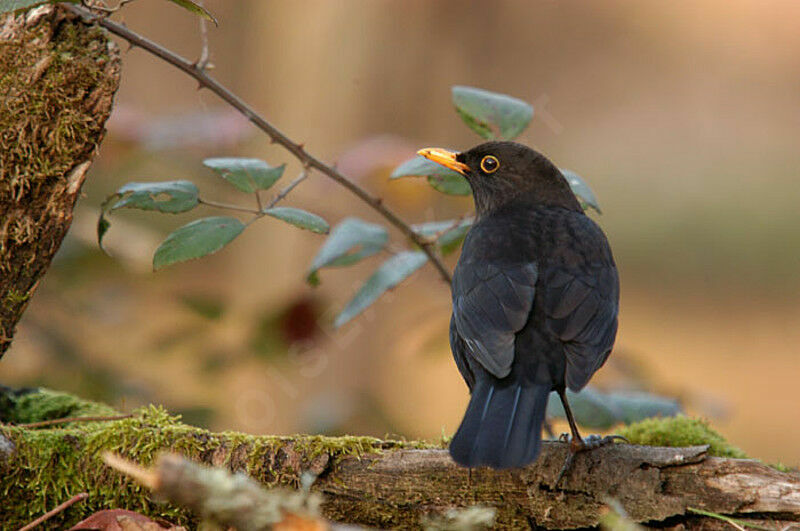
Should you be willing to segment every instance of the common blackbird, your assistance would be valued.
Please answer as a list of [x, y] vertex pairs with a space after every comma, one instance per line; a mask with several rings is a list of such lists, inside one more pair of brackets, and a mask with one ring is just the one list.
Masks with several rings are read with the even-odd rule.
[[541, 431], [549, 394], [555, 389], [562, 400], [572, 434], [569, 456], [562, 475], [577, 452], [613, 441], [613, 437], [581, 439], [564, 390], [580, 391], [608, 358], [616, 336], [619, 293], [618, 274], [607, 239], [601, 229], [584, 212], [560, 170], [543, 155], [523, 145], [511, 142], [488, 142], [461, 153], [436, 148], [422, 149], [419, 154], [464, 175], [472, 189], [477, 217], [464, 242], [463, 250], [453, 275], [450, 344], [457, 365], [472, 394], [464, 418], [449, 447], [455, 462], [470, 467], [486, 465], [498, 469], [524, 466], [536, 460], [541, 448]]

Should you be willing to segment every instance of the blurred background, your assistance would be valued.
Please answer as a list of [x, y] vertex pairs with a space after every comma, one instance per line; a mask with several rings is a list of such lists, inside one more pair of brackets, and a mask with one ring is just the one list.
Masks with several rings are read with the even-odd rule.
[[[471, 199], [441, 195], [416, 178], [388, 182], [390, 170], [425, 145], [468, 148], [480, 141], [457, 117], [450, 102], [450, 86], [460, 83], [509, 94], [534, 104], [536, 115], [521, 140], [583, 176], [595, 191], [605, 214], [593, 215], [610, 237], [622, 278], [620, 330], [614, 354], [592, 383], [604, 389], [641, 389], [678, 398], [690, 413], [709, 418], [719, 431], [754, 457], [800, 465], [800, 325], [800, 31], [800, 3], [792, 1], [602, 2], [544, 1], [242, 1], [206, 0], [221, 25], [208, 28], [213, 74], [316, 156], [333, 163], [412, 222], [451, 219], [472, 209]], [[138, 49], [124, 52], [122, 84], [101, 153], [92, 168], [70, 234], [22, 320], [15, 342], [0, 364], [0, 381], [7, 385], [45, 385], [109, 403], [126, 411], [149, 402], [162, 403], [196, 425], [261, 433], [352, 433], [434, 439], [457, 429], [468, 395], [448, 348], [449, 290], [429, 265], [342, 329], [333, 330], [333, 318], [382, 259], [376, 256], [352, 268], [323, 270], [317, 289], [304, 283], [305, 271], [324, 237], [263, 218], [221, 253], [154, 274], [149, 270], [153, 251], [169, 231], [211, 210], [175, 216], [136, 212], [116, 212], [107, 239], [113, 259], [100, 253], [94, 240], [100, 202], [127, 181], [190, 179], [198, 184], [202, 196], [226, 202], [248, 201], [201, 164], [206, 156], [251, 156], [289, 165], [280, 187], [300, 172], [296, 162], [194, 81]], [[124, 8], [120, 17], [132, 28], [190, 58], [200, 57], [198, 18], [166, 2], [138, 2]], [[352, 214], [377, 223], [383, 221], [323, 175], [313, 174], [284, 203], [309, 208], [333, 224]]]

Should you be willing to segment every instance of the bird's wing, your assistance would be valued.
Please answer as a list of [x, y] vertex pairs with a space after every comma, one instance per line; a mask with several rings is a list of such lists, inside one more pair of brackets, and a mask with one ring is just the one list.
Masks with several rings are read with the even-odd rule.
[[617, 330], [618, 296], [619, 292], [617, 272], [612, 263], [601, 263], [580, 268], [561, 266], [545, 267], [541, 273], [537, 304], [541, 304], [549, 330], [564, 343], [567, 361], [566, 384], [570, 389], [577, 391], [584, 387], [594, 373], [603, 365], [611, 351]]
[[453, 321], [457, 338], [464, 343], [453, 346], [453, 336], [451, 332], [451, 343], [458, 364], [464, 349], [488, 371], [500, 379], [509, 374], [514, 358], [515, 335], [526, 325], [533, 303], [538, 272], [536, 263], [501, 264], [471, 262], [468, 267], [459, 268], [453, 282]]
[[456, 326], [455, 317], [451, 316], [449, 337], [451, 349], [458, 369], [471, 391], [475, 383], [475, 377], [467, 359], [468, 352], [464, 342], [459, 334]]

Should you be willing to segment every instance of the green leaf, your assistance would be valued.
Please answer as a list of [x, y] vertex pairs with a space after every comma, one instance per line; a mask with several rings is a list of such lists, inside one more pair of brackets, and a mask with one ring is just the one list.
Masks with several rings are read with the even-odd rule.
[[435, 189], [440, 192], [451, 195], [458, 195], [465, 196], [471, 194], [471, 187], [464, 177], [456, 173], [456, 176], [442, 176], [434, 175], [427, 178], [429, 184]]
[[228, 217], [211, 217], [199, 219], [178, 229], [169, 235], [156, 251], [153, 260], [153, 268], [157, 270], [172, 264], [202, 257], [216, 252], [236, 238], [244, 230], [245, 225], [236, 218]]
[[[665, 417], [674, 416], [681, 412], [681, 408], [676, 400], [641, 392], [618, 392], [604, 393], [588, 387], [577, 393], [567, 390], [567, 398], [578, 423], [588, 428], [599, 429], [608, 429], [620, 423], [628, 424], [652, 417], [659, 416]], [[565, 418], [563, 406], [556, 395], [551, 395], [547, 409], [547, 416]]]
[[323, 267], [331, 267], [351, 265], [382, 250], [388, 241], [388, 234], [385, 228], [379, 225], [368, 223], [357, 218], [347, 218], [334, 228], [314, 259], [308, 273], [308, 282], [315, 286], [319, 281], [317, 271]]
[[430, 185], [435, 189], [440, 192], [452, 195], [470, 195], [471, 189], [465, 178], [457, 172], [434, 162], [424, 157], [416, 156], [397, 167], [392, 173], [390, 178], [395, 179], [405, 177], [426, 177]]
[[484, 138], [489, 140], [500, 139], [511, 140], [515, 138], [527, 128], [533, 116], [534, 111], [532, 106], [526, 102], [506, 95], [464, 86], [453, 86], [452, 91], [452, 100], [456, 110], [468, 127]]
[[102, 241], [110, 225], [106, 215], [115, 210], [122, 208], [132, 208], [144, 210], [152, 210], [167, 213], [179, 213], [189, 211], [199, 204], [199, 191], [194, 183], [184, 180], [174, 181], [137, 183], [137, 182], [128, 183], [120, 188], [103, 202], [97, 228], [98, 244], [104, 252]]
[[579, 175], [574, 172], [569, 170], [561, 169], [562, 173], [567, 180], [573, 192], [577, 197], [583, 209], [585, 210], [590, 207], [599, 213], [602, 214], [602, 213], [595, 195], [588, 185]]
[[397, 254], [385, 262], [371, 275], [353, 298], [335, 320], [334, 326], [339, 327], [348, 322], [377, 300], [383, 293], [399, 284], [427, 262], [427, 256], [422, 251], [407, 251]]
[[202, 163], [213, 170], [239, 190], [246, 193], [252, 193], [258, 190], [267, 190], [280, 179], [285, 169], [286, 164], [276, 167], [272, 167], [262, 160], [251, 158], [208, 158]]
[[458, 248], [475, 220], [471, 218], [459, 220], [436, 221], [413, 225], [412, 228], [415, 232], [425, 237], [433, 237], [438, 235], [436, 243], [443, 255], [447, 255]]
[[433, 161], [421, 156], [417, 156], [404, 162], [394, 170], [390, 176], [390, 180], [404, 177], [424, 177], [433, 176], [456, 177], [462, 177], [459, 173]]
[[288, 207], [276, 207], [263, 211], [268, 215], [284, 221], [300, 228], [306, 229], [316, 233], [327, 234], [330, 228], [327, 222], [319, 216], [300, 209]]
[[[59, 0], [52, 0], [48, 1], [44, 0], [0, 0], [0, 14], [12, 12], [24, 9], [29, 9], [41, 5], [51, 3], [55, 3]], [[79, 0], [67, 0], [71, 3], [78, 3]]]
[[134, 182], [128, 183], [117, 190], [116, 195], [119, 199], [109, 207], [108, 211], [116, 210], [122, 208], [132, 208], [144, 210], [153, 210], [165, 213], [181, 213], [192, 209], [198, 205], [199, 190], [194, 183], [184, 180], [178, 181], [156, 182], [146, 182], [142, 183]]
[[190, 0], [168, 0], [173, 3], [187, 10], [212, 22], [218, 26], [218, 22], [212, 14], [203, 7], [195, 2]]

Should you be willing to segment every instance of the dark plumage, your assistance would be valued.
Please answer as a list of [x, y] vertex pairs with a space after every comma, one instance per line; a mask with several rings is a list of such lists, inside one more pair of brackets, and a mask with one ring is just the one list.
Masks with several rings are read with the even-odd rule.
[[[453, 311], [450, 328], [450, 341], [455, 361], [471, 392], [470, 404], [449, 449], [455, 461], [465, 466], [520, 467], [536, 460], [541, 446], [541, 431], [549, 392], [556, 389], [565, 401], [564, 388], [579, 391], [606, 360], [616, 337], [619, 288], [617, 271], [608, 242], [601, 229], [585, 214], [561, 172], [544, 156], [525, 146], [510, 142], [487, 142], [457, 155], [443, 150], [423, 150], [419, 153], [464, 174], [472, 189], [478, 217], [465, 240], [452, 285]], [[565, 402], [573, 433], [573, 452], [582, 448], [583, 443]]]

